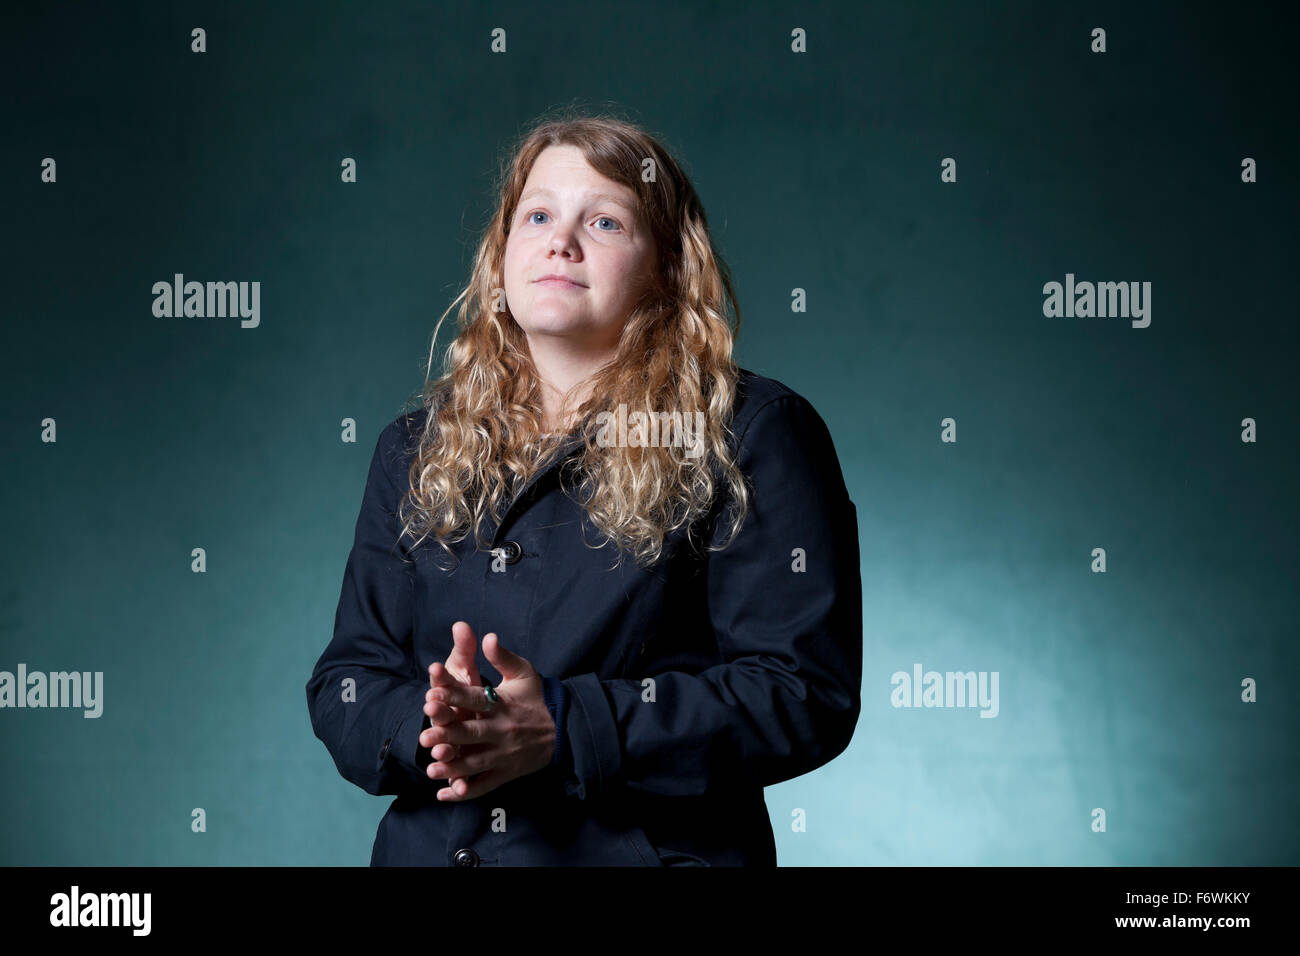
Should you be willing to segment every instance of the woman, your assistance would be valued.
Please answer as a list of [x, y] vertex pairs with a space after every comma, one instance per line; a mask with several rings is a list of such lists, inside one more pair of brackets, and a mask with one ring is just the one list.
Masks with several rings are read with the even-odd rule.
[[735, 367], [726, 301], [740, 317], [726, 267], [713, 251], [701, 202], [677, 163], [647, 133], [617, 119], [583, 117], [541, 123], [517, 147], [460, 306], [460, 333], [448, 351], [447, 374], [427, 387], [418, 408], [390, 423], [377, 439], [332, 636], [306, 687], [312, 725], [344, 778], [373, 794], [397, 795], [379, 826], [370, 865], [776, 865], [775, 846], [762, 788], [819, 768], [847, 748], [859, 714], [862, 620], [856, 517], [826, 425], [806, 400], [780, 383]]

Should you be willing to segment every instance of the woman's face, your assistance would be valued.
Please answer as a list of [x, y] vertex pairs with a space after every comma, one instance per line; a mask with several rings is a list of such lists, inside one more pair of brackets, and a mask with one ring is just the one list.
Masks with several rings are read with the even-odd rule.
[[[504, 271], [506, 298], [510, 312], [533, 343], [541, 336], [563, 338], [565, 345], [583, 351], [605, 351], [615, 347], [626, 319], [644, 289], [653, 279], [657, 253], [648, 226], [639, 219], [634, 192], [592, 170], [577, 146], [549, 146], [538, 155], [527, 179], [511, 223], [505, 254]], [[573, 284], [543, 279], [550, 274], [566, 276]]]

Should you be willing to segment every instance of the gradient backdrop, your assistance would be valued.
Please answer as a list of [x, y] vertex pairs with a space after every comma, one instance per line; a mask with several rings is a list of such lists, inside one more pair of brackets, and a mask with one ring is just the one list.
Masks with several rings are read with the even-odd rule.
[[[1297, 524], [1295, 56], [1282, 16], [1254, 6], [1108, 3], [380, 4], [224, 3], [7, 4], [3, 12], [4, 391], [0, 669], [103, 671], [105, 711], [0, 709], [0, 864], [364, 864], [387, 802], [344, 782], [310, 727], [303, 686], [329, 636], [374, 439], [421, 383], [433, 324], [464, 281], [504, 149], [544, 109], [573, 104], [612, 109], [658, 133], [693, 177], [741, 296], [740, 363], [807, 396], [830, 425], [860, 518], [865, 621], [862, 719], [849, 751], [819, 771], [766, 790], [782, 864], [1294, 864], [1300, 861], [1297, 815]], [[154, 317], [152, 285], [179, 274], [196, 281], [261, 282], [260, 321]], [[998, 672], [1000, 712], [891, 706], [891, 674], [924, 670]], [[1151, 283], [1149, 320], [1044, 316], [1044, 286], [1075, 280]], [[190, 52], [193, 27], [206, 30], [206, 53]], [[358, 422], [355, 444], [340, 440], [342, 419]], [[357, 183], [340, 181], [345, 158], [357, 161]], [[194, 807], [206, 811], [207, 832], [190, 831]], [[43, 419], [57, 421], [57, 442], [42, 441]]]

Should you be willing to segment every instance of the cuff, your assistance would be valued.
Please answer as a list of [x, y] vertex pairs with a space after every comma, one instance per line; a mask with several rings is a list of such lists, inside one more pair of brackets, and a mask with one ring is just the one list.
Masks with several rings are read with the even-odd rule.
[[567, 742], [572, 761], [572, 771], [565, 783], [568, 794], [587, 800], [608, 792], [614, 787], [622, 762], [620, 740], [612, 709], [600, 680], [595, 674], [589, 673], [562, 681], [569, 695], [569, 705], [565, 723]]
[[419, 745], [419, 734], [432, 725], [430, 719], [422, 710], [425, 702], [426, 684], [412, 690], [407, 712], [394, 733], [386, 750], [387, 760], [398, 762], [412, 779], [428, 781], [427, 768], [432, 761], [431, 749]]
[[543, 677], [543, 694], [547, 708], [555, 725], [556, 731], [555, 747], [551, 763], [556, 769], [567, 770], [571, 764], [571, 759], [566, 730], [566, 718], [569, 704], [567, 692], [561, 680], [550, 677]]

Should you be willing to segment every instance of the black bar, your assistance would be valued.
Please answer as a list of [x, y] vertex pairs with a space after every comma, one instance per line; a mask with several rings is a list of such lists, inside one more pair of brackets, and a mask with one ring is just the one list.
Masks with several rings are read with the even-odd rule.
[[[1293, 867], [1078, 868], [818, 868], [679, 870], [480, 868], [215, 868], [10, 867], [3, 874], [10, 889], [0, 905], [7, 938], [76, 934], [83, 943], [135, 938], [206, 944], [261, 941], [268, 930], [288, 932], [294, 943], [409, 940], [434, 952], [540, 944], [605, 949], [620, 939], [642, 936], [675, 949], [716, 930], [724, 940], [785, 928], [807, 936], [810, 947], [827, 932], [859, 938], [863, 949], [898, 934], [924, 945], [937, 941], [1078, 939], [1102, 936], [1181, 945], [1196, 939], [1225, 943], [1288, 930]], [[119, 910], [119, 926], [51, 926], [52, 914], [69, 915], [75, 885], [79, 920], [107, 894], [149, 893], [148, 934], [142, 934], [144, 896], [136, 897], [141, 911]], [[582, 933], [600, 926], [618, 935], [583, 938]], [[1209, 917], [1209, 928], [1187, 924]], [[1245, 922], [1230, 926], [1216, 922], [1228, 918]]]

